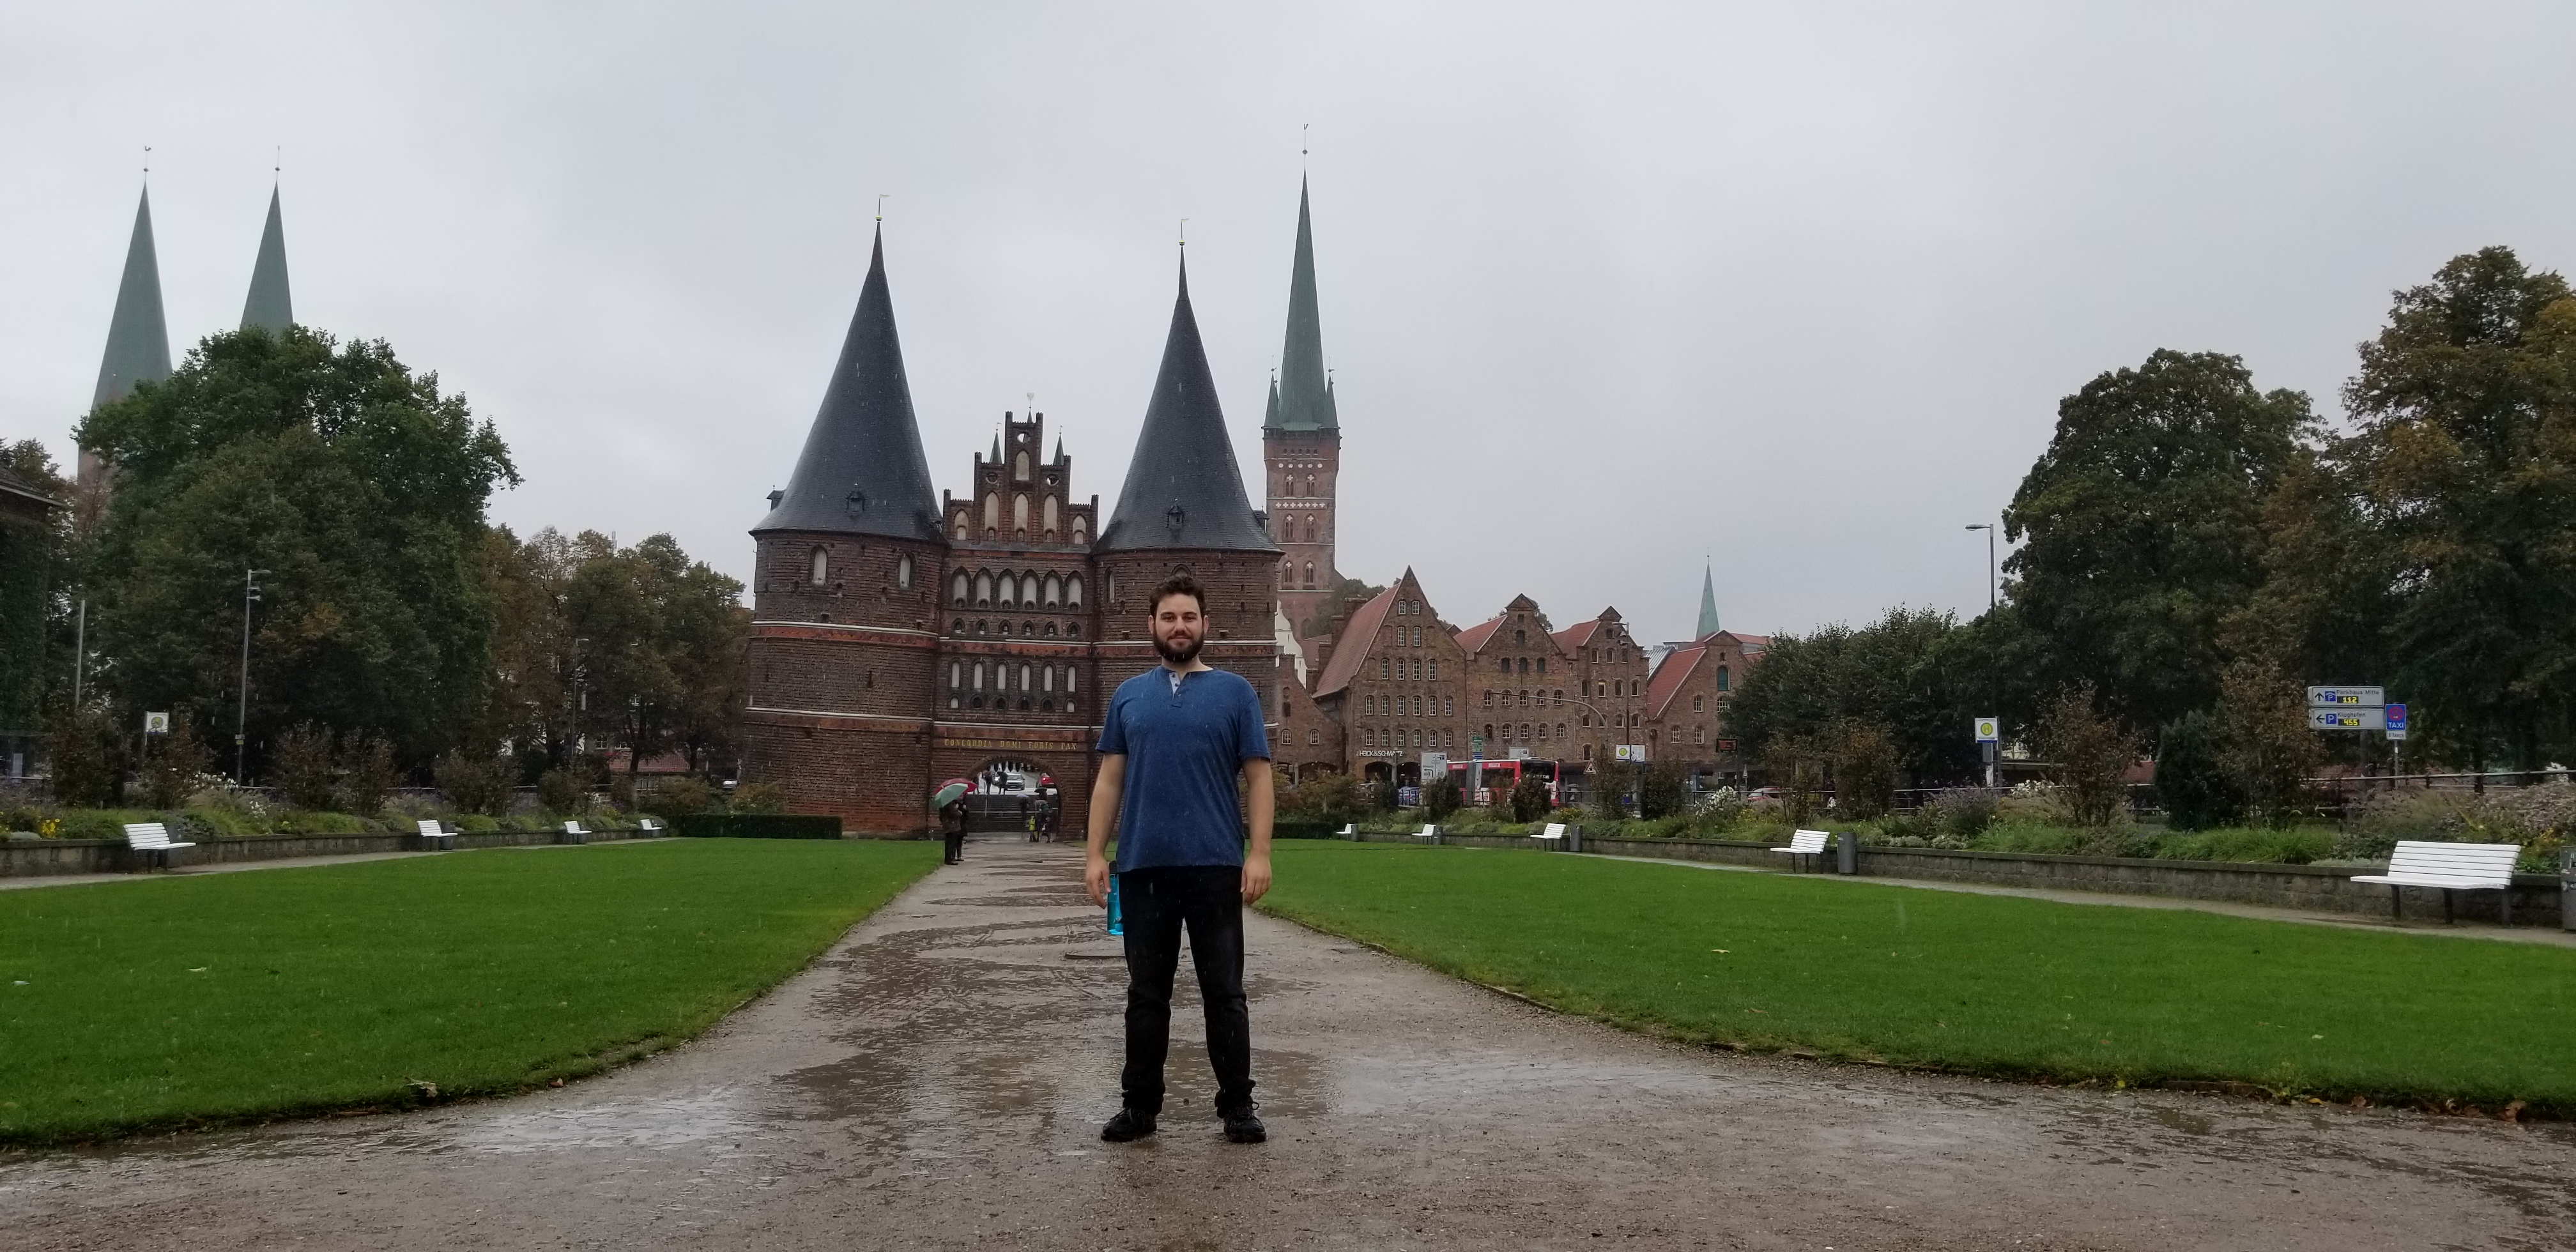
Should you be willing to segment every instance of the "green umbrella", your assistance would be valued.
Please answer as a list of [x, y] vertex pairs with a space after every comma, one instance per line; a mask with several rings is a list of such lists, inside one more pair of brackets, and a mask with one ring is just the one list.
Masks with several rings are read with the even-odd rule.
[[972, 791], [972, 784], [967, 780], [959, 778], [946, 781], [933, 795], [931, 805], [934, 809], [943, 808]]

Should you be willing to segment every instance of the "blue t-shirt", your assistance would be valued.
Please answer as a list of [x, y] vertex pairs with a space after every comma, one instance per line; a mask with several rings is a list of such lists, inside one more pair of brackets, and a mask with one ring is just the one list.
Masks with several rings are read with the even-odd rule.
[[1127, 757], [1119, 822], [1116, 871], [1165, 866], [1241, 866], [1243, 858], [1237, 779], [1245, 758], [1269, 758], [1260, 699], [1251, 684], [1237, 674], [1213, 669], [1183, 674], [1176, 690], [1171, 669], [1159, 665], [1120, 684], [1109, 702], [1097, 751]]

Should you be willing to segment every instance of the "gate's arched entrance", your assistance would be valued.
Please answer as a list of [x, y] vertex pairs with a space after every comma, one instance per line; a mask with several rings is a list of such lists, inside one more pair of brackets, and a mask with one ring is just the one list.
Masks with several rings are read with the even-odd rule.
[[997, 757], [986, 761], [969, 776], [976, 789], [967, 797], [969, 833], [1002, 832], [1027, 832], [1042, 803], [1062, 809], [1061, 784], [1043, 764], [1023, 758]]

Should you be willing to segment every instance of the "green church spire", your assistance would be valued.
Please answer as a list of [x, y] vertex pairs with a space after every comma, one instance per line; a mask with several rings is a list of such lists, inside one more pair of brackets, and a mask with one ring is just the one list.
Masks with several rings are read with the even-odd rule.
[[122, 399], [139, 384], [163, 382], [172, 371], [147, 188], [140, 200], [94, 397], [93, 408]]
[[1721, 631], [1713, 584], [1713, 569], [1704, 568], [1703, 594], [1699, 611], [1697, 628], [1694, 635], [1694, 639], [1704, 639]]
[[258, 251], [241, 324], [242, 329], [262, 328], [274, 336], [282, 335], [293, 319], [283, 234], [279, 192], [274, 187]]
[[1307, 188], [1301, 179], [1300, 203], [1286, 339], [1277, 386], [1278, 401], [1267, 424], [1274, 429], [1295, 430], [1337, 429], [1338, 424], [1334, 398], [1323, 357]]

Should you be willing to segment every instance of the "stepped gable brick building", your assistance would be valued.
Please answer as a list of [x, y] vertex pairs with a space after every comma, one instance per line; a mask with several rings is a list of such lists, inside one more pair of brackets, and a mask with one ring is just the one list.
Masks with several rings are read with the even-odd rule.
[[1539, 759], [1581, 759], [1571, 746], [1578, 709], [1565, 703], [1569, 690], [1579, 697], [1582, 683], [1571, 657], [1555, 642], [1544, 614], [1530, 597], [1519, 594], [1494, 617], [1460, 633], [1458, 641], [1469, 657], [1467, 686], [1474, 732], [1483, 738], [1486, 759], [1506, 759], [1518, 748]]
[[1099, 523], [1097, 497], [1075, 504], [1072, 464], [1061, 448], [1042, 460], [1043, 418], [1007, 416], [990, 454], [972, 459], [969, 491], [933, 496], [895, 329], [880, 236], [841, 355], [791, 479], [758, 527], [743, 778], [784, 783], [794, 811], [839, 814], [854, 832], [900, 834], [925, 829], [927, 796], [938, 781], [1004, 765], [1052, 774], [1065, 799], [1064, 828], [1078, 830], [1086, 819], [1101, 707], [1108, 687], [1158, 662], [1143, 631], [1144, 592], [1174, 569], [1191, 569], [1211, 589], [1209, 663], [1245, 673], [1276, 713], [1276, 654], [1271, 638], [1278, 555], [1244, 494], [1182, 277], [1165, 354], [1127, 482], [1109, 522]]
[[1262, 435], [1271, 531], [1281, 551], [1278, 607], [1310, 668], [1320, 664], [1322, 644], [1332, 636], [1327, 620], [1340, 608], [1335, 601], [1340, 576], [1335, 565], [1336, 496], [1340, 446], [1336, 401], [1322, 350], [1307, 188], [1302, 182], [1286, 334], [1278, 373], [1271, 381]]
[[1769, 646], [1769, 637], [1725, 632], [1721, 627], [1716, 606], [1712, 571], [1705, 570], [1697, 628], [1691, 641], [1664, 646], [1647, 685], [1646, 722], [1650, 758], [1682, 761], [1694, 773], [1741, 781], [1750, 763], [1737, 751], [1725, 712], [1736, 684]]
[[1644, 724], [1645, 689], [1650, 670], [1648, 656], [1631, 635], [1617, 609], [1605, 608], [1596, 618], [1554, 634], [1553, 639], [1569, 659], [1578, 680], [1577, 695], [1588, 704], [1575, 710], [1574, 725], [1576, 751], [1562, 758], [1586, 761], [1612, 758], [1615, 745], [1647, 743]]
[[1768, 637], [1715, 631], [1689, 643], [1676, 645], [1663, 655], [1647, 685], [1646, 708], [1647, 741], [1650, 758], [1683, 761], [1696, 773], [1739, 778], [1750, 763], [1737, 751], [1727, 720], [1727, 706], [1736, 685], [1768, 646]]
[[1470, 656], [1430, 605], [1413, 570], [1407, 569], [1390, 588], [1355, 608], [1330, 643], [1313, 695], [1318, 706], [1344, 729], [1343, 767], [1370, 778], [1390, 778], [1399, 785], [1419, 784], [1422, 753], [1436, 750], [1464, 760], [1473, 710], [1465, 703]]

